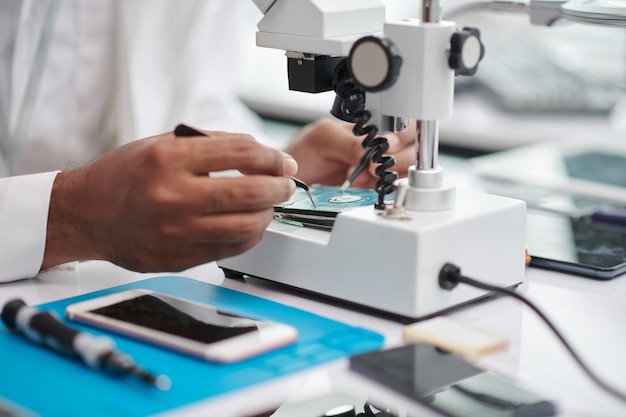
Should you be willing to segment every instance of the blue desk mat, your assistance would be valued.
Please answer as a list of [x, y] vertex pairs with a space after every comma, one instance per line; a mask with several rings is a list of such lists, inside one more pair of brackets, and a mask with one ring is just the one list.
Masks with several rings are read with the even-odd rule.
[[11, 332], [0, 325], [0, 396], [46, 417], [101, 416], [144, 416], [161, 412], [302, 370], [336, 359], [382, 348], [384, 340], [383, 335], [361, 328], [355, 327], [258, 297], [184, 277], [167, 276], [148, 279], [42, 305], [42, 309], [54, 310], [63, 318], [66, 306], [72, 303], [111, 293], [134, 288], [144, 288], [203, 302], [251, 316], [284, 322], [297, 328], [300, 333], [298, 343], [234, 364], [221, 364], [208, 362], [130, 339], [72, 323], [77, 328], [95, 334], [106, 334], [114, 339], [119, 349], [129, 354], [142, 366], [153, 373], [169, 375], [173, 387], [165, 393], [132, 377], [120, 378], [92, 370], [81, 363], [29, 342], [20, 335]]

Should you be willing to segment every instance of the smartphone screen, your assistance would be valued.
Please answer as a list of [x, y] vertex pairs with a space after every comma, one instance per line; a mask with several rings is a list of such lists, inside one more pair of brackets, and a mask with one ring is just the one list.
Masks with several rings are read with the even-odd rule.
[[520, 417], [524, 416], [547, 417], [557, 415], [557, 409], [554, 404], [507, 381], [490, 372], [485, 371], [466, 362], [459, 356], [441, 351], [431, 345], [418, 343], [397, 348], [354, 356], [350, 360], [350, 368], [359, 373], [420, 402], [448, 417]]
[[146, 290], [130, 290], [70, 305], [65, 312], [70, 319], [92, 325], [211, 360], [226, 362], [236, 361], [280, 347], [293, 342], [297, 339], [297, 331], [293, 327], [280, 323], [252, 318], [219, 309], [213, 306]]
[[183, 337], [203, 343], [212, 343], [257, 330], [257, 324], [253, 321], [215, 309], [209, 310], [211, 317], [207, 316], [197, 318], [193, 315], [159, 297], [152, 295], [141, 295], [141, 296], [92, 310], [92, 313], [174, 335]]
[[569, 155], [564, 155], [563, 162], [566, 171], [569, 177], [593, 182], [621, 187], [626, 187], [626, 156], [613, 153], [594, 151], [586, 151], [588, 152], [576, 153]]
[[626, 272], [626, 227], [593, 220], [593, 215], [577, 217], [540, 210], [529, 210], [527, 217], [527, 248], [531, 259], [530, 266], [565, 272], [601, 280], [611, 279]]

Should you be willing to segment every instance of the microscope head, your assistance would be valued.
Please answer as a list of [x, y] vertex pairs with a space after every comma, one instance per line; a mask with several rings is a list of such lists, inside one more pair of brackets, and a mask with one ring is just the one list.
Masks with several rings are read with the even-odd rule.
[[258, 46], [285, 50], [288, 61], [289, 90], [315, 93], [332, 90], [332, 79], [335, 68], [349, 53], [355, 41], [368, 34], [382, 33], [385, 19], [385, 6], [378, 0], [361, 0], [357, 2], [342, 2], [334, 0], [253, 0], [264, 15], [258, 24], [256, 40]]

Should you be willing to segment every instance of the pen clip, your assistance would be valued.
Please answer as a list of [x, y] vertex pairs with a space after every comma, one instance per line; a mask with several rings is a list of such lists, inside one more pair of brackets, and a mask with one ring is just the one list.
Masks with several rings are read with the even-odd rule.
[[184, 124], [179, 124], [175, 127], [174, 132], [175, 136], [180, 137], [203, 136], [210, 136], [206, 134], [188, 126]]

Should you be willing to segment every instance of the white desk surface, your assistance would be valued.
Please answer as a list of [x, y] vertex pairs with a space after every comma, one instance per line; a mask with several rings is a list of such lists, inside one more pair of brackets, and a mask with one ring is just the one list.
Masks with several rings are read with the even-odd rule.
[[[513, 299], [497, 299], [452, 314], [458, 320], [506, 335], [512, 342], [509, 351], [483, 358], [478, 365], [495, 371], [558, 403], [562, 416], [573, 417], [626, 416], [626, 406], [600, 390], [583, 374], [557, 340], [531, 311]], [[613, 385], [626, 389], [626, 361], [623, 357], [626, 345], [626, 331], [622, 321], [626, 315], [626, 277], [603, 282], [535, 269], [528, 269], [526, 282], [520, 290], [539, 305], [557, 325], [592, 368]], [[310, 393], [329, 392], [340, 386], [358, 390], [367, 389], [365, 384], [349, 375], [344, 360], [306, 372], [209, 401], [204, 401], [168, 414], [177, 416], [214, 415], [242, 416], [262, 411], [264, 407], [307, 397]], [[17, 295], [31, 305], [43, 303], [150, 277], [157, 274], [140, 274], [127, 271], [105, 262], [93, 261], [80, 264], [76, 270], [56, 271], [33, 279], [0, 285], [0, 304]], [[185, 271], [181, 275], [249, 293], [383, 333], [388, 347], [401, 344], [402, 324], [302, 296], [265, 281], [254, 279], [243, 281], [224, 279], [222, 272], [213, 262]]]
[[[597, 388], [578, 367], [557, 339], [531, 310], [512, 299], [497, 299], [456, 312], [452, 318], [510, 337], [511, 345], [509, 351], [485, 357], [478, 362], [478, 366], [495, 371], [558, 405], [563, 417], [626, 417], [626, 405]], [[555, 323], [590, 367], [608, 382], [626, 392], [626, 327], [621, 320], [626, 320], [626, 275], [606, 282], [529, 268], [520, 291], [534, 301]], [[323, 401], [311, 400], [325, 394], [347, 393], [354, 399], [376, 394], [397, 407], [398, 416], [427, 417], [433, 414], [381, 388], [371, 392], [367, 382], [347, 371], [347, 360], [341, 360], [312, 370], [172, 411], [166, 416], [250, 416], [281, 404], [292, 405], [309, 399], [312, 404], [303, 411], [282, 413], [276, 417], [314, 417], [326, 411]], [[13, 297], [21, 297], [27, 304], [36, 305], [159, 275], [175, 274], [139, 274], [122, 269], [106, 262], [91, 261], [82, 263], [75, 270], [53, 271], [29, 280], [0, 284], [0, 306]], [[258, 279], [234, 280], [225, 279], [221, 271], [213, 262], [177, 274], [263, 297], [354, 325], [365, 327], [385, 335], [387, 347], [400, 345], [403, 324], [370, 315], [299, 294], [272, 283]], [[439, 161], [449, 179], [461, 187], [481, 185], [471, 173], [468, 160], [440, 154]], [[276, 137], [289, 137], [295, 126], [269, 122], [266, 126]]]

